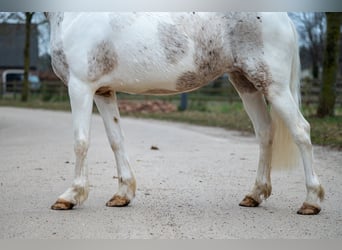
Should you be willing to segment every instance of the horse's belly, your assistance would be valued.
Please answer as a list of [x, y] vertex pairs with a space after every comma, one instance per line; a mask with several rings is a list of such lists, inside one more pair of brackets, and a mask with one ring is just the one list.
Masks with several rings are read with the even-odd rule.
[[[125, 71], [125, 72], [118, 71], [115, 77], [109, 80], [109, 84], [115, 91], [137, 94], [165, 95], [178, 93], [192, 90], [206, 84], [205, 80], [200, 78], [194, 73], [189, 73], [194, 71], [192, 67], [185, 67], [185, 71], [180, 69], [179, 70], [166, 67], [163, 69], [156, 69], [152, 71], [149, 71], [137, 66], [130, 72]], [[190, 75], [191, 79], [188, 79], [192, 82], [186, 84], [187, 81], [184, 76], [187, 74], [183, 72], [188, 72], [188, 75]]]
[[[96, 86], [102, 87], [107, 85], [118, 91], [134, 93], [161, 94], [170, 94], [188, 91], [201, 87], [226, 72], [232, 59], [229, 53], [229, 44], [225, 31], [227, 24], [222, 14], [192, 14], [188, 13], [176, 15], [162, 14], [140, 14], [136, 16], [115, 15], [104, 17], [103, 15], [81, 16], [70, 27], [66, 27], [63, 42], [71, 72], [80, 78], [92, 83]], [[82, 37], [76, 44], [75, 37]]]
[[[199, 67], [196, 63], [196, 50], [194, 45], [194, 41], [189, 38], [181, 43], [176, 41], [161, 43], [162, 38], [151, 39], [145, 37], [132, 39], [128, 42], [124, 41], [116, 41], [115, 46], [121, 50], [116, 50], [117, 56], [117, 63], [115, 69], [107, 76], [102, 74], [101, 82], [107, 78], [111, 78], [110, 81], [114, 88], [118, 91], [141, 94], [173, 94], [191, 90], [202, 86], [208, 82], [207, 80], [212, 77], [212, 73], [216, 74], [216, 72], [206, 72], [206, 77], [203, 77], [203, 72], [200, 72]], [[176, 39], [181, 40], [181, 38]]]

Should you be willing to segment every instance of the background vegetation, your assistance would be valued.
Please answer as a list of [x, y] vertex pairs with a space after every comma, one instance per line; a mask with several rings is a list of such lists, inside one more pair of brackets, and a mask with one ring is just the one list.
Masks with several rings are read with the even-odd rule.
[[[223, 82], [219, 88], [213, 88], [213, 83], [201, 89], [188, 94], [188, 108], [184, 111], [178, 110], [174, 112], [167, 113], [159, 112], [121, 112], [121, 116], [128, 116], [140, 118], [157, 119], [172, 121], [181, 122], [206, 126], [222, 127], [227, 129], [240, 131], [243, 135], [250, 135], [254, 133], [252, 125], [236, 92], [229, 83]], [[303, 95], [302, 112], [311, 125], [311, 135], [313, 143], [319, 145], [326, 145], [342, 150], [342, 102], [338, 102], [335, 108], [335, 115], [323, 119], [316, 116], [316, 111], [318, 103], [318, 96], [309, 96], [302, 91]], [[60, 81], [48, 89], [46, 86], [42, 91], [31, 94], [28, 102], [20, 102], [20, 95], [14, 96], [6, 96], [0, 99], [0, 106], [10, 106], [32, 108], [70, 111], [70, 106], [66, 88]], [[118, 93], [119, 104], [121, 100], [129, 100], [133, 102], [146, 102], [156, 100], [161, 100], [172, 103], [178, 108], [180, 105], [180, 95], [160, 97], [135, 95], [131, 95]], [[97, 112], [95, 105], [94, 112]]]

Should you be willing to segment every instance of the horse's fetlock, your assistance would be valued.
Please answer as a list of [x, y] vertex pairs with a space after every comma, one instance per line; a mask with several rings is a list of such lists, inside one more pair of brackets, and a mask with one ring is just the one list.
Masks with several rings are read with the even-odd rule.
[[74, 195], [74, 199], [78, 205], [82, 204], [88, 197], [89, 191], [89, 185], [87, 180], [79, 179], [80, 180], [75, 180], [72, 186], [72, 188]]
[[257, 181], [255, 185], [254, 193], [259, 197], [261, 198], [262, 196], [265, 200], [271, 195], [272, 189], [272, 188], [271, 184], [267, 183], [259, 182]]

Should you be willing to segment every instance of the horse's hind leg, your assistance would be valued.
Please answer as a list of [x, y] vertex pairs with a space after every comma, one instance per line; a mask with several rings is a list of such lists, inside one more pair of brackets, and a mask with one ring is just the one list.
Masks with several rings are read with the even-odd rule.
[[324, 190], [313, 168], [313, 150], [310, 138], [310, 126], [301, 113], [297, 104], [295, 103], [293, 98], [289, 89], [282, 89], [280, 92], [276, 85], [271, 85], [269, 89], [268, 99], [271, 103], [274, 110], [282, 119], [291, 133], [293, 139], [300, 151], [304, 167], [307, 193], [306, 199], [297, 213], [300, 214], [311, 215], [320, 213], [320, 207], [318, 204], [318, 200], [322, 200], [324, 197]]
[[[248, 85], [249, 81], [240, 75], [231, 74], [231, 79], [241, 98], [245, 109], [251, 120], [257, 137], [259, 142], [260, 151], [259, 152], [259, 160], [256, 180], [252, 191], [246, 195], [239, 205], [249, 207], [256, 207], [262, 202], [262, 198], [267, 199], [271, 194], [271, 189], [272, 191], [270, 174], [271, 170], [271, 157], [272, 135], [271, 121], [263, 95], [259, 92], [251, 84], [248, 92], [246, 89], [241, 88], [241, 84]], [[240, 82], [244, 80], [244, 83]]]
[[103, 119], [107, 135], [112, 149], [115, 155], [116, 161], [119, 185], [117, 193], [106, 203], [106, 206], [112, 207], [117, 206], [126, 206], [131, 202], [135, 195], [136, 187], [136, 183], [133, 171], [130, 166], [128, 158], [124, 148], [124, 138], [121, 129], [120, 124], [121, 122], [115, 93], [109, 90], [106, 92], [98, 93], [99, 95], [95, 95], [94, 99], [100, 113]]
[[89, 144], [90, 124], [93, 102], [93, 92], [86, 83], [81, 82], [71, 77], [68, 86], [69, 93], [72, 111], [74, 132], [74, 147], [76, 159], [75, 166], [75, 174], [72, 186], [65, 191], [52, 206], [51, 209], [58, 210], [63, 210], [72, 209], [74, 205], [79, 205], [87, 199], [89, 190], [87, 166], [85, 162]]

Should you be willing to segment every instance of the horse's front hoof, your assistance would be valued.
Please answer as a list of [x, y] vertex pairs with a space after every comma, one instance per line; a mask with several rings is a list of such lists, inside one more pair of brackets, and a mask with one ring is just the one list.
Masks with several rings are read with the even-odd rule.
[[249, 196], [245, 196], [245, 198], [240, 202], [239, 206], [248, 207], [258, 207], [260, 203], [255, 200], [251, 197]]
[[71, 210], [74, 206], [74, 204], [68, 201], [62, 199], [58, 199], [51, 207], [52, 210]]
[[304, 202], [300, 209], [297, 212], [297, 214], [304, 215], [314, 215], [318, 214], [321, 210], [321, 208], [320, 207], [316, 205], [312, 205], [308, 203]]
[[127, 206], [130, 202], [130, 200], [128, 198], [117, 195], [114, 195], [106, 204], [106, 206], [111, 207], [122, 207]]

